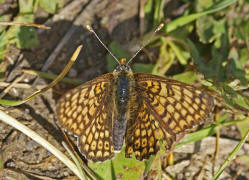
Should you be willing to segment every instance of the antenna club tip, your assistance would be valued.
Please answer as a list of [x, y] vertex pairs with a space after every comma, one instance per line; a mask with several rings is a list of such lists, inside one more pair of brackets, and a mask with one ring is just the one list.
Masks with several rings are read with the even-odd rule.
[[164, 25], [164, 23], [161, 23], [159, 26], [161, 29]]
[[92, 27], [90, 25], [86, 25], [86, 27], [89, 31], [93, 31]]
[[163, 23], [159, 24], [159, 25], [156, 30], [156, 32], [160, 30], [164, 27], [164, 23]]

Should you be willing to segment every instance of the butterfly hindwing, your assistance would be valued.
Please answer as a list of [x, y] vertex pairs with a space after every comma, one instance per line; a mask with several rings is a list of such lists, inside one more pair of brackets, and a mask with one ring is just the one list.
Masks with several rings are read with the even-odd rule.
[[141, 99], [140, 99], [138, 107], [138, 111], [135, 119], [130, 119], [128, 122], [126, 137], [126, 157], [131, 157], [132, 153], [134, 153], [136, 158], [136, 159], [140, 160], [147, 159], [152, 155], [157, 153], [159, 149], [159, 140], [162, 139], [167, 149], [170, 149], [171, 146], [175, 140], [175, 136], [168, 133], [163, 130], [160, 126], [158, 121], [156, 120], [147, 104]]

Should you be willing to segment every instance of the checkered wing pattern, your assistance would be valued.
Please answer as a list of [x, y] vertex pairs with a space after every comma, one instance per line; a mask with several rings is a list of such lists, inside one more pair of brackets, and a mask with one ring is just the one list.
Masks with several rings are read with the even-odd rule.
[[113, 75], [110, 73], [98, 77], [72, 90], [67, 93], [59, 100], [57, 108], [58, 121], [60, 126], [65, 130], [72, 133], [78, 137], [78, 147], [83, 155], [88, 159], [90, 159], [95, 162], [98, 161], [103, 161], [109, 159], [114, 156], [114, 149], [112, 139], [112, 111], [109, 110], [113, 106], [112, 101], [112, 85]]
[[203, 124], [208, 117], [214, 106], [214, 100], [212, 96], [193, 87], [184, 83], [149, 74], [137, 73], [139, 74], [134, 74], [136, 85], [135, 89], [139, 98], [138, 102], [138, 110], [135, 119], [131, 119], [128, 121], [126, 142], [126, 156], [130, 157], [133, 152], [138, 160], [147, 159], [151, 154], [155, 154], [159, 149], [159, 140], [161, 139], [166, 149], [171, 149], [172, 144], [175, 142], [177, 135], [187, 130]]

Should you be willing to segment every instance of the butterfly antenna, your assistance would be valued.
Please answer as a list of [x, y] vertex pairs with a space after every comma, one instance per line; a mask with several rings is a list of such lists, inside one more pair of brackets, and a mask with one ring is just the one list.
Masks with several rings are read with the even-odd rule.
[[89, 31], [93, 33], [98, 40], [110, 54], [118, 63], [119, 64], [121, 63], [119, 61], [113, 54], [101, 40], [93, 29], [90, 25], [86, 25], [86, 27]]
[[162, 22], [154, 31], [151, 35], [149, 39], [143, 44], [135, 54], [131, 57], [127, 63], [128, 64], [132, 61], [143, 48], [151, 42], [151, 40], [157, 32], [161, 30], [164, 25]]

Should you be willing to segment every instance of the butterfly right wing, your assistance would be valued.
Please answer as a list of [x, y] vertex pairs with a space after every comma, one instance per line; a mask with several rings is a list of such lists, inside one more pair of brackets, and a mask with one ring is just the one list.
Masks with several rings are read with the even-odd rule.
[[78, 137], [78, 147], [82, 154], [88, 159], [90, 159], [95, 162], [98, 161], [103, 161], [110, 158], [114, 156], [114, 151], [112, 139], [112, 111], [109, 110], [113, 107], [112, 93], [113, 81], [113, 75], [110, 73], [102, 75], [96, 78], [91, 81], [85, 83], [66, 93], [59, 101], [57, 107], [57, 116], [59, 124], [63, 129], [68, 131], [72, 133]]
[[154, 75], [141, 73], [134, 74], [134, 76], [136, 83], [135, 87], [138, 100], [136, 101], [137, 113], [128, 121], [126, 143], [126, 156], [130, 158], [134, 151], [136, 158], [140, 160], [148, 158], [151, 154], [155, 154], [159, 149], [159, 140], [161, 139], [167, 150], [171, 149], [176, 140], [176, 136], [190, 129], [197, 127], [205, 122], [214, 107], [214, 98], [207, 93], [199, 90], [192, 86], [177, 81]]

